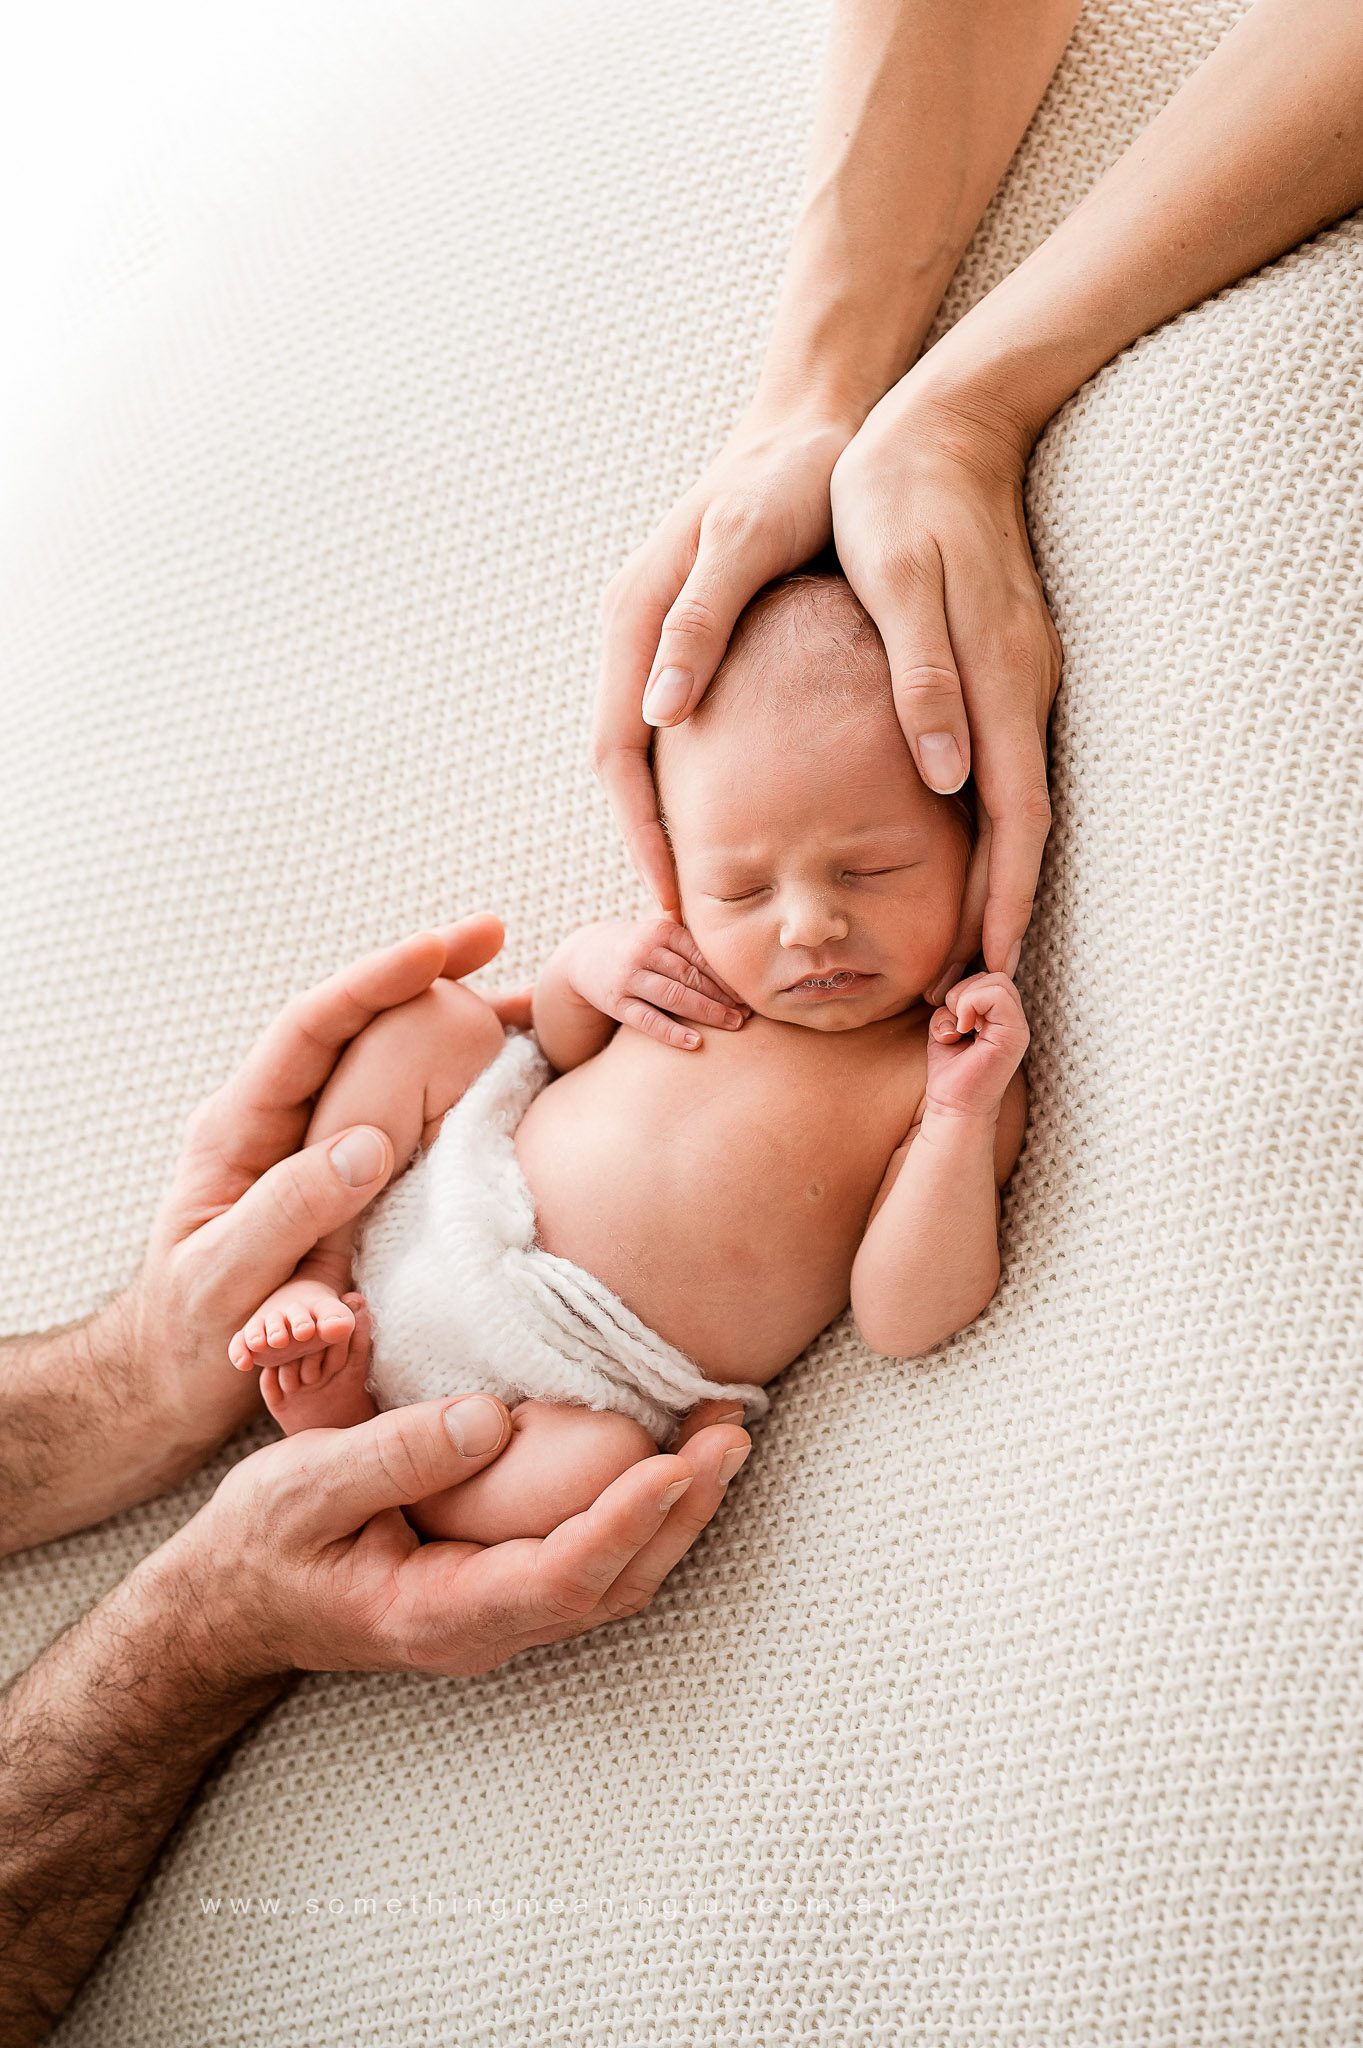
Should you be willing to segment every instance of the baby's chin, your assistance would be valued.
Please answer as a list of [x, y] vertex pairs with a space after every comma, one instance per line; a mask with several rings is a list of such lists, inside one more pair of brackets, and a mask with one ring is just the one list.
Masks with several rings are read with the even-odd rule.
[[775, 1021], [825, 1033], [847, 1032], [912, 1011], [923, 1001], [922, 992], [893, 987], [881, 976], [873, 976], [863, 986], [844, 993], [831, 992], [800, 996], [779, 992], [756, 999], [744, 996], [755, 1014]]

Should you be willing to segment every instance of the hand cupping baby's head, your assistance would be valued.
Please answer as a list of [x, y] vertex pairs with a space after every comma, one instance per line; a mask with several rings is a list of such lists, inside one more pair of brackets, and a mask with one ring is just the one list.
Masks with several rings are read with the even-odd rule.
[[656, 732], [652, 755], [659, 805], [676, 861], [684, 920], [713, 968], [758, 1014], [830, 1032], [854, 1028], [913, 1007], [946, 963], [956, 930], [975, 825], [969, 789], [944, 797], [923, 784], [895, 714], [889, 665], [879, 631], [842, 576], [805, 572], [768, 584], [741, 613], [720, 668], [696, 711], [680, 725]]

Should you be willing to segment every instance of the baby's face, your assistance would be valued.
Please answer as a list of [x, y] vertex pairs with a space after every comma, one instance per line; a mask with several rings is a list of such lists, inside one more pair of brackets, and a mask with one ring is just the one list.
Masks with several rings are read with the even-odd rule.
[[708, 729], [677, 728], [668, 738], [665, 797], [686, 925], [713, 968], [759, 1015], [828, 1032], [856, 1028], [911, 1008], [946, 964], [957, 927], [968, 858], [966, 830], [951, 805], [924, 787], [897, 722], [887, 686], [884, 702], [799, 725], [747, 706]]

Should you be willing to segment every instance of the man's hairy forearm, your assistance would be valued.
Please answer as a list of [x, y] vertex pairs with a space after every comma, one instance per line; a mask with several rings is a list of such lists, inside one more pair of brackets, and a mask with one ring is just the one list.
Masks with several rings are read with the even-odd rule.
[[0, 1341], [0, 1557], [90, 1525], [179, 1483], [203, 1460], [208, 1447], [181, 1442], [149, 1395], [124, 1302], [119, 1300], [81, 1322], [37, 1336]]
[[852, 1308], [859, 1330], [870, 1347], [891, 1357], [917, 1357], [970, 1323], [994, 1295], [1000, 1275], [998, 1228], [1001, 1211], [995, 1174], [997, 1119], [954, 1117], [929, 1108], [897, 1178], [859, 1248], [852, 1275]]
[[191, 1589], [180, 1577], [170, 1547], [151, 1556], [0, 1695], [0, 2040], [9, 2048], [41, 2039], [67, 2004], [124, 1912], [163, 1840], [213, 1757], [244, 1725], [284, 1690], [286, 1678], [239, 1678], [217, 1653]]
[[924, 361], [918, 374], [992, 400], [1034, 439], [1051, 416], [1098, 369], [1139, 336], [1270, 260], [1363, 203], [1363, 10], [1356, 0], [1258, 0], [1168, 105], [1044, 244], [970, 311]]
[[759, 395], [778, 405], [812, 402], [863, 416], [913, 362], [957, 263], [1003, 175], [1068, 41], [1081, 0], [836, 0], [799, 218], [766, 354]]

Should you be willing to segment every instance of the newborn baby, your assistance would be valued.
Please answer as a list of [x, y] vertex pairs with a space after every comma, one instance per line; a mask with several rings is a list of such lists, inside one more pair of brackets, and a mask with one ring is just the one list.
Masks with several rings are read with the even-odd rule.
[[[382, 1126], [408, 1168], [355, 1225], [326, 1238], [232, 1340], [233, 1363], [264, 1366], [263, 1396], [284, 1431], [352, 1425], [403, 1401], [488, 1389], [512, 1408], [513, 1440], [485, 1471], [407, 1511], [424, 1534], [489, 1543], [548, 1532], [633, 1463], [667, 1444], [696, 1401], [726, 1394], [760, 1415], [767, 1384], [848, 1306], [872, 1349], [899, 1358], [922, 1355], [979, 1315], [999, 1284], [999, 1194], [1023, 1141], [1027, 1026], [1013, 981], [995, 972], [961, 979], [936, 1010], [924, 1000], [954, 941], [974, 826], [968, 803], [924, 786], [897, 723], [886, 656], [875, 626], [840, 576], [800, 574], [767, 586], [744, 611], [710, 691], [686, 723], [655, 735], [654, 774], [677, 869], [684, 923], [588, 926], [561, 943], [534, 987], [532, 1035], [510, 1035], [476, 992], [446, 981], [374, 1021], [348, 1048], [314, 1109], [309, 1142], [359, 1122]], [[353, 1338], [356, 1313], [372, 1318], [372, 1365]]]

